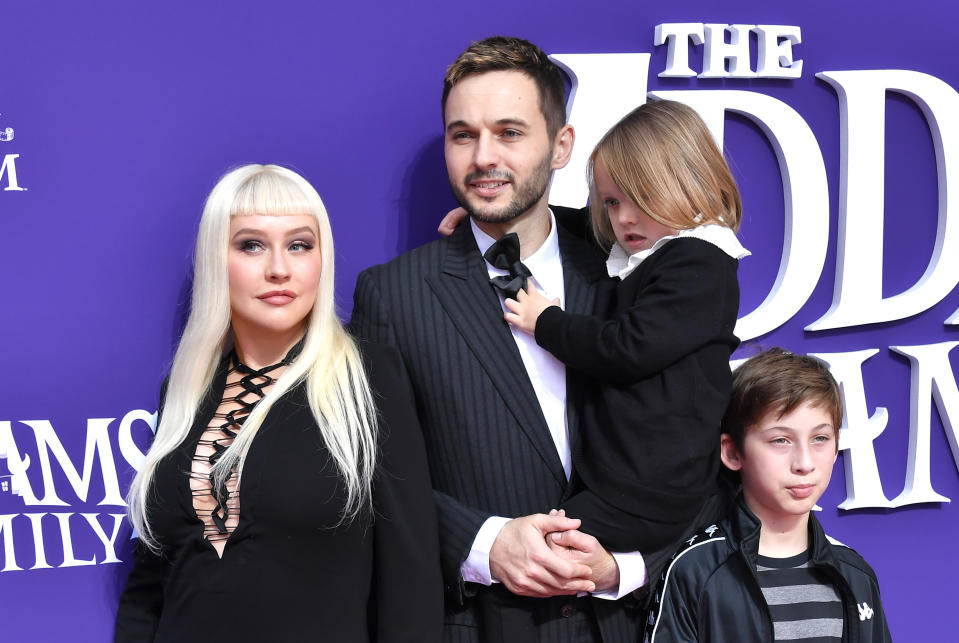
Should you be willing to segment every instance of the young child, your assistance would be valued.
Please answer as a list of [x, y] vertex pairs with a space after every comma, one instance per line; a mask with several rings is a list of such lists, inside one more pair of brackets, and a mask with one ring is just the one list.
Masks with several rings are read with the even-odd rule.
[[596, 310], [606, 312], [600, 317], [567, 314], [532, 288], [507, 301], [507, 321], [525, 330], [592, 387], [586, 394], [579, 448], [574, 450], [573, 495], [560, 505], [569, 517], [582, 519], [581, 530], [596, 537], [609, 550], [642, 552], [651, 573], [658, 573], [653, 553], [664, 563], [682, 535], [698, 521], [719, 519], [717, 483], [720, 422], [728, 401], [731, 376], [728, 361], [738, 342], [733, 333], [739, 307], [738, 259], [748, 254], [735, 237], [741, 217], [740, 195], [728, 167], [705, 124], [691, 108], [673, 101], [653, 101], [635, 109], [603, 137], [589, 159], [591, 220], [596, 239], [611, 249], [607, 264], [609, 275], [619, 280], [614, 291], [598, 297]]
[[856, 552], [827, 537], [811, 510], [827, 486], [837, 454], [842, 408], [839, 386], [821, 361], [774, 348], [751, 358], [734, 373], [731, 401], [724, 419], [721, 440], [722, 463], [742, 477], [742, 491], [728, 517], [691, 537], [662, 574], [646, 633], [646, 643], [777, 641], [781, 640], [885, 642], [891, 641], [874, 572]]

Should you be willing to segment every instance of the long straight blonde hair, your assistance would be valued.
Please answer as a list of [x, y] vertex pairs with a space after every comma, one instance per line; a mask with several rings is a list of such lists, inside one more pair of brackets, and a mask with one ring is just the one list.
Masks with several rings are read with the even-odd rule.
[[227, 479], [235, 466], [239, 481], [250, 445], [273, 404], [292, 387], [305, 379], [309, 405], [346, 490], [346, 502], [341, 513], [341, 522], [350, 521], [371, 507], [371, 492], [376, 450], [376, 414], [370, 388], [358, 349], [336, 316], [334, 297], [334, 252], [329, 218], [320, 196], [308, 182], [293, 171], [276, 165], [246, 165], [230, 171], [219, 180], [207, 199], [200, 222], [195, 251], [191, 312], [174, 358], [155, 438], [127, 496], [129, 516], [142, 541], [155, 552], [161, 547], [151, 527], [148, 507], [153, 479], [158, 463], [185, 441], [193, 424], [201, 401], [226, 350], [232, 345], [231, 314], [227, 259], [231, 216], [311, 214], [317, 222], [322, 267], [315, 304], [309, 315], [303, 348], [245, 420], [242, 430], [212, 469], [217, 484]]
[[693, 109], [682, 103], [669, 100], [650, 100], [625, 116], [606, 133], [590, 155], [587, 166], [587, 177], [590, 187], [590, 213], [594, 235], [607, 250], [616, 240], [604, 205], [598, 195], [594, 176], [596, 163], [601, 162], [616, 186], [635, 204], [658, 223], [677, 230], [688, 229], [711, 223], [723, 225], [737, 231], [741, 222], [742, 208], [740, 193], [726, 161], [703, 120]]

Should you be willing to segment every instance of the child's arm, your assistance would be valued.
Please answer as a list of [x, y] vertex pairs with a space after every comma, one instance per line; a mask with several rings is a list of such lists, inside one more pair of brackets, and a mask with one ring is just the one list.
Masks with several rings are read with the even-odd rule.
[[505, 298], [505, 305], [511, 311], [504, 314], [505, 320], [511, 324], [530, 334], [535, 333], [536, 321], [543, 311], [552, 306], [558, 307], [560, 303], [559, 299], [549, 300], [537, 291], [530, 283], [525, 290], [519, 290], [516, 299]]
[[683, 564], [677, 569], [670, 568], [664, 579], [660, 579], [654, 590], [656, 598], [650, 606], [650, 612], [645, 620], [646, 628], [644, 640], [650, 643], [696, 643], [701, 640], [699, 636], [699, 610], [703, 606], [700, 599], [702, 588], [696, 574], [683, 569]]
[[467, 216], [466, 210], [461, 207], [457, 207], [446, 214], [440, 223], [437, 229], [438, 233], [444, 236], [450, 236], [462, 219]]
[[656, 262], [649, 267], [644, 286], [635, 293], [632, 304], [621, 313], [608, 320], [593, 316], [567, 314], [557, 308], [548, 308], [537, 319], [535, 337], [538, 344], [548, 350], [569, 367], [606, 382], [625, 384], [637, 381], [660, 372], [680, 359], [713, 342], [730, 342], [732, 348], [737, 342], [733, 335], [739, 303], [739, 291], [736, 273], [738, 263], [712, 244], [695, 239], [678, 239], [668, 243], [645, 261]]

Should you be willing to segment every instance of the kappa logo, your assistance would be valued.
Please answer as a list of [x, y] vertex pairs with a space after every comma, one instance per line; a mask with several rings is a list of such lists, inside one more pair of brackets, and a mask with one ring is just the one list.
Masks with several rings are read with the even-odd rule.
[[859, 615], [860, 621], [864, 621], [872, 618], [874, 612], [872, 608], [867, 605], [866, 601], [861, 604], [857, 604]]

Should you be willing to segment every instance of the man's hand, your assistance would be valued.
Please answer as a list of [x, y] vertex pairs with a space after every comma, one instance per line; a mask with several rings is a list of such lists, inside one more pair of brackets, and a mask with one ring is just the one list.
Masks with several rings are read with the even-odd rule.
[[450, 236], [453, 232], [461, 220], [467, 216], [466, 210], [461, 207], [458, 207], [446, 214], [440, 223], [437, 230], [438, 233], [444, 236]]
[[532, 284], [527, 284], [527, 290], [518, 290], [516, 299], [505, 298], [504, 302], [510, 312], [504, 313], [504, 319], [511, 324], [530, 334], [534, 334], [537, 318], [547, 308], [560, 303], [559, 299], [550, 300], [540, 294]]
[[598, 591], [602, 592], [619, 587], [620, 578], [618, 565], [612, 555], [592, 536], [576, 530], [550, 533], [547, 540], [552, 552], [571, 561], [588, 565], [592, 572], [590, 577], [596, 588], [588, 591]]
[[493, 578], [501, 582], [514, 594], [541, 598], [559, 595], [567, 595], [595, 591], [596, 584], [591, 578], [594, 572], [587, 564], [574, 560], [569, 556], [556, 554], [547, 543], [546, 536], [552, 532], [564, 532], [578, 528], [580, 521], [556, 515], [535, 514], [514, 519], [505, 525], [498, 535], [489, 553], [490, 570]]

